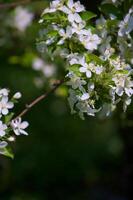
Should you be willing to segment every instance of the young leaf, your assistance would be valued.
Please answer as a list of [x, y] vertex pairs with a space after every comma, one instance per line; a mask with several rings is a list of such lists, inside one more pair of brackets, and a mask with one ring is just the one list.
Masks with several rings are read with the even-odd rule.
[[0, 149], [0, 154], [1, 154], [12, 159], [14, 159], [14, 155], [11, 148], [9, 147], [4, 147], [6, 148]]
[[80, 15], [82, 19], [83, 20], [87, 21], [91, 19], [96, 17], [97, 15], [95, 13], [88, 11], [84, 11], [86, 12], [82, 12]]

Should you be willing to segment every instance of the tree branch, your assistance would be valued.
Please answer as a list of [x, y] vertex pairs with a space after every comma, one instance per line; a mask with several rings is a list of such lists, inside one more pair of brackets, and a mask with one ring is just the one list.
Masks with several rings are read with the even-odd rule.
[[11, 3], [6, 3], [0, 4], [0, 9], [14, 8], [15, 7], [21, 5], [27, 4], [31, 2], [31, 0], [21, 0], [23, 1], [19, 1]]
[[45, 99], [51, 94], [60, 86], [65, 82], [64, 78], [63, 80], [60, 80], [55, 83], [52, 89], [47, 92], [44, 94], [43, 94], [32, 101], [32, 102], [25, 106], [25, 108], [17, 117], [16, 116], [14, 120], [25, 115], [28, 111], [30, 111], [32, 107], [33, 107], [41, 101]]

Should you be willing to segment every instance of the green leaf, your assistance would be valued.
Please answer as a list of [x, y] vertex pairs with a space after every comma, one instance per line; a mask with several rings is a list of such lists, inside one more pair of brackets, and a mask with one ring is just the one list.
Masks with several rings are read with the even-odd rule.
[[88, 11], [84, 11], [86, 12], [82, 12], [80, 15], [82, 19], [83, 20], [87, 21], [91, 19], [96, 17], [97, 15], [95, 13]]
[[111, 4], [102, 4], [100, 7], [100, 11], [101, 11], [105, 14], [107, 15], [112, 14], [116, 16], [121, 18], [122, 17], [122, 13], [121, 12], [119, 8], [118, 10], [118, 8]]
[[93, 61], [99, 65], [102, 65], [104, 63], [99, 57], [94, 54], [86, 54], [87, 63], [88, 62]]
[[81, 76], [81, 72], [80, 74], [79, 69], [80, 65], [76, 64], [73, 65], [68, 68], [69, 70], [74, 72], [77, 76]]
[[41, 17], [45, 20], [51, 20], [57, 17], [56, 16], [55, 14], [45, 14]]
[[9, 115], [5, 116], [5, 123], [8, 124], [10, 122], [14, 115], [14, 113], [10, 113]]
[[54, 31], [49, 32], [48, 35], [49, 36], [53, 37], [57, 36], [58, 32], [59, 31], [52, 30]]
[[12, 149], [10, 147], [6, 147], [2, 149], [0, 149], [0, 154], [1, 154], [12, 159], [14, 159], [14, 155]]

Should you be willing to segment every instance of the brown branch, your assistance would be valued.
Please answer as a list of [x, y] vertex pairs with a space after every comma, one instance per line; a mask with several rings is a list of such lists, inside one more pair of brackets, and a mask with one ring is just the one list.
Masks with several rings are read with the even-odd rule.
[[28, 111], [30, 111], [32, 107], [33, 107], [41, 101], [45, 99], [51, 94], [60, 86], [65, 82], [64, 78], [63, 80], [60, 80], [55, 83], [52, 89], [44, 94], [43, 94], [32, 101], [32, 102], [25, 106], [25, 108], [14, 120], [25, 115]]
[[27, 4], [31, 2], [31, 0], [21, 0], [23, 1], [19, 1], [11, 3], [6, 3], [0, 4], [0, 9], [14, 8], [15, 7], [21, 5]]

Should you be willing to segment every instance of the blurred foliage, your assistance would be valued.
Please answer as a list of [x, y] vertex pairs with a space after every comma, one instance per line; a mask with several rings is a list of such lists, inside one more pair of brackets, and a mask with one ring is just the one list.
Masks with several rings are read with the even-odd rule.
[[[104, 120], [100, 120], [89, 117], [84, 121], [75, 116], [71, 116], [66, 97], [67, 92], [64, 86], [55, 93], [32, 109], [25, 117], [30, 122], [29, 133], [29, 137], [20, 137], [13, 146], [15, 153], [15, 157], [13, 161], [7, 158], [0, 156], [0, 200], [46, 200], [50, 199], [65, 200], [122, 200], [127, 199], [126, 193], [127, 189], [125, 185], [125, 154], [125, 142], [123, 139], [123, 130], [126, 130], [125, 134], [128, 134], [128, 130], [132, 133], [132, 115], [133, 117], [132, 106], [128, 112], [127, 118], [121, 114], [119, 110], [111, 118]], [[3, 9], [0, 13], [0, 45], [2, 50], [0, 52], [0, 86], [10, 88], [12, 93], [17, 91], [21, 91], [23, 95], [21, 102], [18, 106], [16, 112], [20, 112], [27, 103], [37, 96], [43, 93], [48, 89], [49, 85], [46, 79], [42, 88], [38, 88], [34, 82], [35, 78], [41, 76], [39, 72], [34, 71], [31, 66], [32, 60], [34, 56], [40, 56], [36, 49], [36, 40], [39, 28], [38, 21], [41, 13], [48, 2], [44, 1], [34, 1], [25, 7], [31, 10], [35, 15], [33, 23], [28, 27], [24, 33], [21, 33], [9, 25], [9, 20], [13, 13], [13, 9]], [[61, 60], [56, 60], [56, 64], [58, 67], [58, 76], [54, 79], [65, 76]], [[127, 147], [129, 140], [133, 145], [133, 137], [129, 132], [129, 137], [127, 141]], [[49, 63], [52, 59], [47, 55], [42, 55]], [[13, 2], [10, 0], [3, 0], [2, 3]]]

